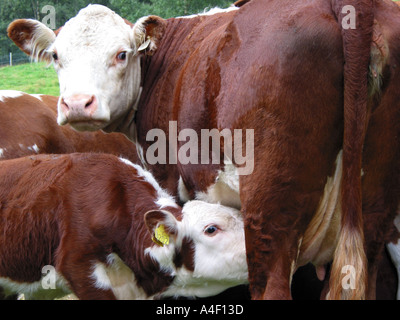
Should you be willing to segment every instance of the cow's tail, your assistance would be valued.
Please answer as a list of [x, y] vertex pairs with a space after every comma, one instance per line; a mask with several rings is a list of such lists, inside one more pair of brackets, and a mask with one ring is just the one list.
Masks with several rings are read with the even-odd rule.
[[367, 262], [364, 243], [362, 208], [361, 172], [362, 166], [362, 154], [367, 125], [368, 87], [368, 77], [373, 25], [373, 0], [332, 0], [332, 7], [338, 19], [342, 32], [344, 59], [344, 126], [343, 149], [343, 172], [341, 184], [341, 228], [331, 270], [328, 299], [365, 299], [367, 287]]

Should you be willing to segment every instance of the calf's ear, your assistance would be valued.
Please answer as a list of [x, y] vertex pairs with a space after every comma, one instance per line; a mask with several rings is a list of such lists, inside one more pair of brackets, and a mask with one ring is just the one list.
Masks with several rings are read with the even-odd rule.
[[153, 210], [147, 212], [144, 216], [145, 223], [152, 237], [153, 242], [160, 246], [168, 245], [176, 236], [178, 232], [178, 228], [177, 221], [173, 214], [168, 211], [164, 210]]
[[39, 21], [30, 19], [19, 19], [12, 22], [8, 27], [7, 32], [10, 39], [24, 52], [37, 61], [41, 61], [52, 62], [52, 54], [48, 50], [54, 41], [55, 41], [56, 35], [52, 30]]
[[142, 52], [148, 55], [153, 55], [158, 47], [165, 32], [166, 26], [166, 21], [158, 16], [148, 16], [139, 19], [135, 24], [133, 28], [134, 32], [134, 35], [138, 52]]

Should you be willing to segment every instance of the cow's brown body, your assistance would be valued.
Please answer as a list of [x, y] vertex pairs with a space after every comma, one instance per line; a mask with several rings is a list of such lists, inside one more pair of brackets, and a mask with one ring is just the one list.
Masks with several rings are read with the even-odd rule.
[[138, 157], [135, 145], [127, 139], [124, 135], [117, 133], [106, 134], [100, 131], [96, 132], [78, 132], [74, 130], [69, 126], [61, 127], [56, 124], [57, 112], [57, 105], [58, 97], [44, 95], [36, 96], [21, 93], [19, 97], [9, 98], [5, 97], [0, 103], [0, 147], [2, 150], [0, 160], [11, 159], [33, 154], [60, 154], [78, 152], [88, 152], [107, 153], [125, 157], [134, 163], [139, 163]]
[[[200, 17], [187, 20], [176, 19], [168, 20], [165, 35], [156, 53], [145, 66], [144, 87], [136, 119], [139, 141], [145, 151], [149, 144], [145, 141], [146, 133], [153, 128], [160, 128], [168, 133], [168, 120], [178, 120], [178, 131], [185, 128], [204, 129], [255, 129], [255, 169], [252, 175], [240, 177], [240, 197], [245, 218], [250, 281], [253, 298], [282, 298], [290, 296], [288, 283], [291, 271], [291, 263], [297, 260], [299, 244], [319, 204], [327, 178], [333, 175], [335, 159], [343, 146], [344, 132], [343, 95], [344, 58], [340, 24], [335, 18], [330, 1], [286, 1], [251, 1], [238, 11], [210, 17]], [[363, 153], [363, 208], [367, 254], [369, 261], [370, 284], [374, 282], [374, 271], [384, 242], [389, 240], [386, 230], [395, 216], [398, 204], [398, 147], [397, 143], [399, 94], [396, 84], [399, 73], [394, 67], [398, 65], [399, 49], [396, 36], [400, 34], [398, 9], [388, 1], [378, 1], [375, 8], [376, 33], [381, 33], [391, 45], [389, 57], [382, 43], [378, 43], [384, 61], [382, 92], [375, 95], [368, 104], [370, 120]], [[193, 197], [196, 192], [205, 192], [214, 183], [219, 165], [179, 165], [166, 167], [156, 177], [173, 190], [180, 175]], [[350, 193], [357, 188], [357, 176], [349, 171], [353, 184], [342, 189], [346, 198], [350, 214], [355, 214], [361, 205], [359, 196]], [[366, 125], [366, 113], [362, 116], [353, 110], [354, 114], [345, 116]], [[347, 139], [362, 139], [362, 130], [356, 133], [347, 128]], [[354, 83], [347, 91], [355, 91], [366, 84]], [[357, 157], [355, 149], [349, 143], [348, 148]], [[379, 228], [371, 228], [379, 219]], [[353, 48], [352, 55], [358, 55], [357, 48]], [[369, 286], [373, 298], [374, 287]], [[364, 41], [370, 44], [368, 36]]]
[[[334, 162], [342, 147], [343, 117], [342, 103], [343, 59], [340, 30], [333, 18], [320, 15], [321, 6], [325, 6], [325, 12], [330, 10], [327, 2], [306, 6], [301, 2], [273, 1], [269, 3], [255, 1], [242, 7], [240, 11], [211, 17], [200, 17], [187, 20], [168, 20], [165, 35], [144, 76], [144, 86], [136, 120], [140, 145], [146, 150], [149, 145], [144, 139], [151, 128], [160, 128], [168, 133], [168, 120], [178, 120], [178, 131], [186, 128], [205, 129], [255, 129], [255, 167], [252, 175], [240, 177], [240, 197], [245, 220], [250, 282], [253, 298], [286, 298], [290, 296], [289, 283], [292, 262], [296, 260], [299, 241], [315, 213], [328, 176], [333, 176]], [[201, 165], [175, 166], [167, 165], [164, 172], [155, 168], [156, 179], [166, 181], [164, 174], [168, 171], [168, 180], [177, 183], [180, 174], [188, 190], [205, 193], [215, 180], [220, 166]]]

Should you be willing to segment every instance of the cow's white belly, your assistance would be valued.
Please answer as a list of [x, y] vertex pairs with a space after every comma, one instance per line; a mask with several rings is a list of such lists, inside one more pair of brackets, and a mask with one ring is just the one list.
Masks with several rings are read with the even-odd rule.
[[[225, 206], [232, 207], [240, 210], [241, 208], [239, 181], [239, 176], [236, 168], [230, 161], [225, 163], [224, 171], [219, 171], [215, 183], [208, 187], [206, 192], [195, 192], [195, 199], [210, 203], [219, 203]], [[178, 191], [179, 197], [181, 201], [186, 202], [190, 200], [185, 186], [181, 178], [178, 185]]]
[[299, 248], [297, 266], [301, 266], [311, 261], [316, 266], [323, 266], [332, 259], [338, 238], [340, 229], [341, 217], [340, 194], [340, 184], [342, 176], [342, 151], [340, 151], [337, 156], [335, 164], [335, 171], [333, 176], [328, 178], [318, 207], [304, 235], [299, 244]]

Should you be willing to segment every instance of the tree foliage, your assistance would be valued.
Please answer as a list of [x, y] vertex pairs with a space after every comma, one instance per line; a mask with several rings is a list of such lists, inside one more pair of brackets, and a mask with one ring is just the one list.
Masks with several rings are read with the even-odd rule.
[[[93, 1], [87, 0], [0, 0], [0, 56], [6, 56], [10, 52], [16, 55], [20, 51], [7, 36], [6, 31], [7, 27], [14, 19], [23, 18], [27, 18], [36, 19], [41, 21], [47, 14], [47, 12], [41, 12], [44, 6], [49, 5], [55, 7], [56, 17], [56, 28], [61, 27], [65, 22], [78, 13], [80, 9], [85, 7]], [[167, 18], [199, 13], [215, 7], [225, 8], [232, 4], [232, 0], [96, 0], [96, 3], [105, 5], [130, 21], [135, 22], [138, 18], [148, 15], [156, 15]]]

